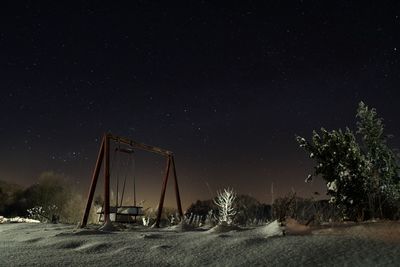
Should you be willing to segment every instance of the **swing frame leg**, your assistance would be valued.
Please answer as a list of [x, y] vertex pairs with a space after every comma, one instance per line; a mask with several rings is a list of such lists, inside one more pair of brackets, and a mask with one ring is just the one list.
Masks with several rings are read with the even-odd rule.
[[183, 213], [182, 209], [180, 196], [179, 189], [178, 185], [176, 168], [175, 164], [174, 157], [173, 155], [168, 155], [167, 158], [167, 164], [161, 192], [161, 195], [158, 207], [157, 218], [154, 227], [159, 227], [160, 222], [162, 213], [165, 196], [165, 193], [168, 181], [171, 165], [173, 170], [174, 180], [175, 193], [176, 197], [177, 207], [180, 217], [183, 218]]
[[88, 194], [88, 196], [84, 213], [80, 226], [82, 228], [86, 227], [92, 202], [96, 187], [101, 167], [104, 155], [104, 150], [105, 136], [104, 136], [101, 143], [101, 146], [99, 150], [98, 155], [92, 177], [91, 185]]
[[177, 177], [177, 175], [175, 163], [174, 156], [171, 156], [172, 163], [173, 169], [174, 179], [175, 191], [177, 206], [179, 214], [182, 220], [183, 217], [183, 214], [182, 209], [180, 196], [178, 184]]
[[110, 223], [110, 152], [110, 137], [107, 133], [105, 140], [104, 148], [105, 152], [105, 166], [104, 173], [105, 177], [104, 196], [104, 225], [106, 225]]
[[168, 180], [171, 162], [171, 160], [170, 156], [167, 156], [167, 164], [164, 178], [162, 188], [161, 195], [158, 207], [157, 219], [156, 220], [154, 227], [159, 227], [161, 217], [163, 208], [163, 206], [165, 195], [166, 188]]

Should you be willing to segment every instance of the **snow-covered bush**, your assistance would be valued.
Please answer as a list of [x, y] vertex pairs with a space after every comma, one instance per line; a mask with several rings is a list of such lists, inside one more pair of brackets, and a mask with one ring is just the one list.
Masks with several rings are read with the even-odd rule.
[[388, 137], [384, 133], [384, 128], [383, 119], [378, 117], [375, 109], [367, 106], [361, 101], [357, 111], [357, 132], [360, 136], [362, 141], [361, 146], [366, 158], [370, 165], [368, 180], [369, 187], [368, 194], [369, 211], [372, 217], [392, 217], [393, 207], [399, 206], [400, 196], [400, 179], [398, 174], [399, 168], [397, 158], [393, 150], [387, 145]]
[[388, 206], [392, 203], [398, 203], [400, 199], [400, 180], [398, 176], [398, 167], [394, 153], [387, 145], [386, 138], [383, 134], [383, 120], [377, 117], [375, 109], [370, 109], [361, 101], [357, 113], [357, 126], [361, 141], [361, 145], [357, 142], [355, 134], [347, 127], [345, 131], [339, 130], [328, 131], [322, 127], [320, 132], [313, 131], [311, 142], [297, 135], [297, 141], [301, 147], [305, 149], [316, 162], [313, 175], [309, 175], [305, 181], [309, 181], [314, 176], [321, 175], [326, 182], [328, 195], [330, 195], [330, 202], [336, 205], [343, 213], [343, 218], [358, 219], [364, 219], [370, 217], [393, 217], [388, 213], [384, 214], [384, 205]]
[[307, 142], [304, 138], [298, 137], [297, 140], [302, 148], [309, 152], [311, 157], [316, 161], [314, 176], [321, 175], [327, 184], [327, 192], [331, 197], [330, 201], [342, 209], [344, 216], [354, 219], [361, 215], [366, 204], [365, 196], [367, 192], [367, 172], [369, 165], [361, 151], [356, 141], [354, 134], [347, 128], [344, 132], [341, 130], [334, 130], [330, 132], [322, 128], [320, 133], [313, 131], [312, 142]]
[[234, 206], [234, 202], [236, 198], [236, 193], [232, 190], [234, 189], [227, 188], [229, 189], [224, 189], [223, 191], [219, 191], [217, 192], [217, 196], [214, 200], [214, 202], [218, 207], [219, 214], [218, 215], [218, 219], [220, 224], [226, 224], [230, 225], [233, 221], [233, 217], [236, 213], [235, 207]]
[[50, 222], [57, 223], [59, 220], [59, 210], [57, 206], [55, 205], [51, 205], [44, 207], [40, 206], [36, 206], [32, 208], [27, 210], [30, 219], [37, 220], [41, 222]]

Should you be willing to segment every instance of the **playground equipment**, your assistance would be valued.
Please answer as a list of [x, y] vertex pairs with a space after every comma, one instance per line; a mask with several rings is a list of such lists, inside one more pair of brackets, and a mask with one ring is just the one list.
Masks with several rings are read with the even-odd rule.
[[[154, 225], [155, 227], [159, 227], [165, 195], [166, 188], [171, 168], [172, 167], [174, 178], [175, 192], [178, 211], [180, 216], [183, 217], [175, 164], [173, 153], [171, 151], [137, 142], [123, 137], [115, 136], [109, 133], [108, 133], [103, 136], [93, 174], [86, 205], [81, 224], [82, 228], [86, 226], [95, 191], [103, 160], [104, 160], [104, 204], [102, 208], [97, 211], [105, 226], [110, 225], [112, 221], [119, 222], [131, 222], [135, 220], [137, 216], [143, 215], [142, 208], [141, 206], [137, 206], [136, 199], [136, 185], [135, 176], [133, 176], [133, 182], [134, 202], [132, 206], [122, 206], [127, 178], [125, 175], [121, 198], [119, 198], [119, 178], [117, 174], [116, 178], [117, 192], [116, 197], [115, 206], [110, 206], [110, 141], [116, 142], [118, 146], [115, 150], [116, 153], [125, 153], [132, 158], [134, 154], [134, 149], [138, 149], [158, 154], [166, 158], [166, 168], [164, 176], [158, 208], [156, 221]], [[121, 145], [127, 146], [122, 148]]]
[[[120, 146], [122, 145], [118, 142], [118, 146], [114, 150], [113, 157], [110, 166], [111, 172], [114, 170], [116, 174], [114, 178], [116, 181], [116, 187], [115, 206], [110, 206], [110, 217], [111, 221], [115, 222], [124, 223], [131, 223], [136, 222], [136, 216], [143, 216], [144, 214], [141, 206], [137, 206], [136, 197], [136, 175], [135, 166], [136, 166], [134, 154], [136, 152], [131, 148], [125, 148]], [[123, 181], [121, 197], [119, 197], [120, 173], [121, 175], [120, 169], [121, 167], [129, 171], [129, 170], [133, 165], [133, 171], [131, 175], [133, 179], [133, 206], [129, 206], [123, 205], [125, 191], [127, 184], [128, 172], [125, 173]], [[104, 223], [104, 207], [100, 207], [97, 211], [97, 214], [99, 214], [99, 221]], [[120, 166], [123, 160], [121, 157], [127, 155], [125, 166]], [[118, 155], [123, 154], [125, 155]]]

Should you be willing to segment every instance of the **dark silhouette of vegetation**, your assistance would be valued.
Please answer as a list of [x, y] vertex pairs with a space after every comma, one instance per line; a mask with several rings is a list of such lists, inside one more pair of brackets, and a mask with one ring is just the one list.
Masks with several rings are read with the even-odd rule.
[[[244, 225], [264, 222], [271, 219], [271, 205], [263, 204], [254, 198], [248, 195], [237, 195], [235, 202], [235, 206], [236, 214], [233, 218], [233, 223], [239, 225]], [[188, 219], [192, 215], [200, 216], [202, 224], [203, 222], [204, 224], [209, 216], [218, 217], [218, 208], [215, 204], [213, 200], [198, 200], [194, 203], [192, 203], [186, 211], [185, 215]]]
[[79, 221], [82, 213], [84, 202], [79, 194], [74, 193], [71, 186], [67, 182], [68, 179], [62, 175], [52, 172], [44, 172], [38, 177], [38, 182], [26, 188], [4, 182], [0, 182], [0, 215], [7, 217], [13, 217], [17, 216], [24, 217], [30, 217], [41, 221], [54, 222], [75, 223]]
[[260, 222], [264, 222], [271, 219], [271, 206], [266, 204], [261, 203], [253, 197], [248, 195], [238, 195], [236, 202], [236, 207], [237, 213], [234, 219], [234, 223], [241, 225], [251, 224], [255, 224]]
[[290, 192], [284, 196], [276, 198], [273, 205], [273, 218], [283, 222], [288, 216], [295, 219], [299, 222], [306, 225], [311, 224], [319, 224], [323, 222], [334, 221], [339, 221], [340, 217], [337, 209], [335, 205], [327, 200], [317, 200], [313, 198], [306, 198], [298, 197], [295, 192]]

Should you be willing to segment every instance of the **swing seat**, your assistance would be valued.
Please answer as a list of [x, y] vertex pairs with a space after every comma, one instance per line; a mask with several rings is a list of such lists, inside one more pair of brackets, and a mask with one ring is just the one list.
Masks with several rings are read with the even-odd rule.
[[[110, 206], [110, 219], [112, 222], [127, 223], [132, 223], [136, 222], [136, 217], [139, 216], [143, 216], [144, 214], [143, 210], [141, 209], [144, 207], [136, 206], [121, 206], [117, 207], [113, 206]], [[99, 214], [99, 221], [102, 222], [104, 221], [104, 212], [103, 207], [99, 207], [96, 213]]]
[[122, 207], [118, 207], [117, 214], [120, 214], [134, 216], [143, 216], [144, 214], [142, 208], [144, 207], [136, 206], [120, 206]]

